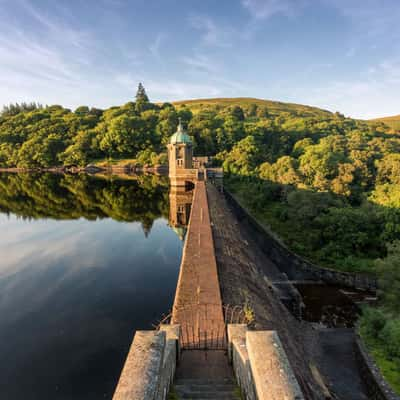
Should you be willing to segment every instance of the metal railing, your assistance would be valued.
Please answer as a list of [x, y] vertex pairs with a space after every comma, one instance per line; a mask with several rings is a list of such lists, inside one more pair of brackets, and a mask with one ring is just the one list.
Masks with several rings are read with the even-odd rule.
[[222, 319], [221, 316], [221, 306], [213, 304], [191, 304], [175, 309], [167, 315], [163, 316], [159, 323], [154, 327], [159, 328], [160, 324], [179, 323], [181, 327], [181, 331], [180, 344], [182, 349], [189, 350], [223, 350], [227, 349], [227, 335], [226, 328], [228, 324], [248, 324], [249, 321], [242, 306], [223, 305], [222, 310]]

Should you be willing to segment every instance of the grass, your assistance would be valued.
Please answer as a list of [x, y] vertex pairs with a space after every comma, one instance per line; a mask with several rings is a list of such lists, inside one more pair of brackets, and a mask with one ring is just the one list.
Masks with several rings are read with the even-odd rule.
[[234, 390], [234, 396], [239, 400], [245, 400], [245, 398], [243, 396], [242, 391], [238, 385]]
[[400, 395], [400, 372], [398, 364], [394, 361], [389, 359], [386, 354], [383, 344], [380, 340], [374, 339], [363, 334], [362, 330], [360, 330], [361, 336], [367, 348], [369, 353], [372, 357], [377, 365], [381, 373], [385, 379], [389, 384], [396, 394]]
[[399, 131], [400, 133], [400, 115], [395, 115], [397, 116], [386, 117], [374, 119], [371, 121], [378, 122], [382, 122], [386, 124], [388, 126], [396, 131]]
[[177, 394], [174, 386], [172, 385], [171, 385], [169, 393], [167, 397], [167, 400], [179, 400], [179, 398]]
[[332, 116], [332, 112], [315, 107], [304, 105], [267, 100], [252, 98], [239, 97], [237, 98], [217, 98], [201, 99], [177, 101], [172, 103], [178, 108], [185, 105], [195, 113], [199, 112], [203, 108], [221, 107], [223, 108], [238, 105], [243, 107], [247, 107], [255, 103], [259, 107], [266, 107], [271, 114], [279, 114], [284, 112], [297, 113], [302, 116]]

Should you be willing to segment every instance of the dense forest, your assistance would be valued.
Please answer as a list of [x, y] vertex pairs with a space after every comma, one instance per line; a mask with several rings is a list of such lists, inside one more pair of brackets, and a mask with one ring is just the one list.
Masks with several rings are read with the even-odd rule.
[[277, 234], [284, 243], [298, 253], [324, 266], [347, 271], [359, 271], [378, 274], [380, 284], [380, 301], [377, 307], [366, 310], [361, 322], [361, 331], [378, 358], [386, 376], [394, 385], [400, 374], [400, 253], [400, 132], [396, 124], [387, 125], [380, 121], [364, 121], [348, 118], [341, 114], [306, 106], [245, 98], [201, 100], [158, 104], [150, 102], [144, 88], [140, 84], [135, 100], [124, 105], [103, 110], [82, 106], [73, 111], [59, 106], [44, 106], [36, 104], [18, 104], [5, 107], [0, 116], [0, 167], [38, 168], [59, 165], [84, 165], [103, 160], [130, 159], [140, 164], [166, 163], [165, 146], [180, 117], [193, 139], [195, 155], [215, 155], [215, 162], [223, 166], [225, 173], [225, 184], [263, 224]]

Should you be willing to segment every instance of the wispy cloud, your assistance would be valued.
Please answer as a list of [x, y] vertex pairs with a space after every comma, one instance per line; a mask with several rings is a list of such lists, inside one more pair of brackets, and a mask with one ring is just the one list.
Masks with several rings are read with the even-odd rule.
[[149, 49], [151, 53], [156, 59], [160, 60], [161, 58], [160, 50], [163, 42], [166, 38], [167, 36], [165, 33], [161, 32], [159, 33], [158, 33], [154, 41], [150, 44]]
[[182, 57], [182, 61], [188, 66], [193, 69], [197, 71], [201, 71], [209, 73], [213, 73], [218, 72], [219, 68], [216, 61], [215, 60], [211, 60], [209, 56], [202, 54], [196, 54], [193, 56], [186, 56]]
[[247, 9], [254, 18], [259, 19], [266, 19], [273, 16], [278, 14], [290, 17], [295, 15], [309, 2], [305, 0], [242, 0], [243, 7]]
[[345, 54], [347, 58], [348, 57], [353, 57], [356, 53], [356, 48], [354, 46], [350, 46], [352, 47], [349, 47]]
[[233, 30], [229, 27], [223, 26], [222, 23], [217, 24], [211, 17], [204, 15], [193, 15], [189, 18], [189, 22], [192, 27], [202, 32], [202, 40], [203, 44], [211, 46], [224, 47], [232, 47], [232, 36]]
[[53, 41], [57, 40], [79, 49], [87, 49], [92, 43], [90, 36], [88, 32], [80, 29], [74, 28], [65, 24], [62, 20], [53, 15], [49, 16], [46, 12], [35, 6], [28, 0], [20, 0], [20, 2], [27, 13], [37, 21], [47, 32], [49, 41]]
[[134, 78], [131, 74], [127, 73], [118, 73], [113, 77], [114, 82], [122, 87], [133, 87], [137, 84], [138, 80]]
[[[86, 78], [93, 67], [93, 53], [96, 48], [96, 42], [87, 31], [83, 31], [74, 27], [56, 16], [48, 14], [27, 0], [21, 0], [16, 3], [16, 8], [19, 4], [20, 13], [12, 18], [8, 18], [4, 12], [0, 17], [0, 81], [2, 89], [0, 93], [0, 103], [27, 101], [35, 100], [45, 103], [59, 103], [64, 101], [77, 105], [95, 89], [96, 83]], [[24, 18], [29, 18], [30, 22], [29, 27], [23, 25]]]
[[335, 80], [330, 82], [323, 86], [304, 91], [303, 96], [304, 100], [311, 104], [317, 105], [334, 110], [345, 111], [349, 116], [360, 118], [372, 118], [381, 116], [398, 114], [400, 109], [400, 99], [398, 95], [400, 88], [400, 59], [383, 61], [375, 66], [368, 67], [360, 76], [359, 80]]

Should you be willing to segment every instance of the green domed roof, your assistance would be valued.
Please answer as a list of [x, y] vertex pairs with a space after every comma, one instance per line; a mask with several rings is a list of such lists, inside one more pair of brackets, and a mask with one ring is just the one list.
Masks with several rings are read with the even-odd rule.
[[192, 141], [189, 135], [184, 131], [180, 120], [179, 119], [179, 124], [176, 132], [171, 136], [170, 141], [171, 144], [184, 143], [188, 144], [192, 144]]

